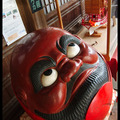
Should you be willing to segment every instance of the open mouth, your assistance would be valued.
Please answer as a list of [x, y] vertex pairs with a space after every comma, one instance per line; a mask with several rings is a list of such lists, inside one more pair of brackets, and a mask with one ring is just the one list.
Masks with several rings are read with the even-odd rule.
[[[67, 92], [66, 102], [65, 103], [69, 102], [69, 103], [65, 109], [57, 113], [53, 114], [46, 114], [42, 113], [37, 110], [35, 110], [35, 113], [39, 116], [47, 120], [76, 120], [80, 119], [81, 120], [85, 119], [85, 117], [86, 113], [91, 101], [95, 95], [104, 83], [108, 82], [108, 76], [107, 67], [103, 59], [98, 55], [99, 61], [97, 63], [91, 65], [85, 64], [83, 64], [77, 73], [71, 78], [71, 82], [67, 85], [67, 90], [70, 92]], [[97, 65], [96, 69], [91, 73], [83, 83], [76, 92], [70, 103], [69, 100], [70, 98], [71, 100], [72, 91], [73, 86], [74, 88], [74, 83], [76, 83], [76, 81], [82, 72], [84, 72], [86, 69], [95, 67]], [[99, 65], [98, 63], [99, 62]]]

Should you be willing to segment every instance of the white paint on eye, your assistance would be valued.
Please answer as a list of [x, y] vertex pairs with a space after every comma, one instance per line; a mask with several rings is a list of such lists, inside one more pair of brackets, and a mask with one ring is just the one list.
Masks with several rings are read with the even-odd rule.
[[68, 46], [67, 49], [67, 56], [68, 58], [72, 58], [76, 56], [80, 51], [80, 47], [76, 44], [74, 42], [75, 46]]
[[42, 85], [45, 87], [52, 85], [57, 79], [58, 75], [58, 73], [55, 69], [51, 69], [52, 71], [53, 72], [49, 75], [46, 75], [42, 74], [41, 81]]

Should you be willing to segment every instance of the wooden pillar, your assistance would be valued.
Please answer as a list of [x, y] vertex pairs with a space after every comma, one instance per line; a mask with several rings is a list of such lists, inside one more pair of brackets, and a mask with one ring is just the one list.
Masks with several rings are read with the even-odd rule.
[[29, 33], [33, 31], [38, 29], [47, 27], [47, 24], [45, 16], [43, 9], [40, 10], [36, 12], [32, 13], [32, 11], [30, 5], [29, 0], [16, 0], [16, 2], [18, 6], [18, 8], [20, 12], [20, 14], [22, 18], [24, 25], [26, 29], [27, 33]]
[[84, 18], [85, 14], [85, 0], [80, 0], [81, 6], [82, 15]]
[[111, 0], [108, 0], [108, 12], [107, 25], [107, 57], [108, 55], [107, 60], [111, 59], [109, 58], [110, 48], [110, 33], [111, 19]]
[[33, 16], [36, 28], [37, 29], [46, 28], [47, 26], [46, 18], [45, 17], [44, 10], [42, 8], [41, 10], [36, 12], [31, 16]]
[[63, 28], [63, 24], [61, 14], [59, 5], [58, 0], [55, 0], [56, 2], [57, 14], [58, 12], [59, 23], [62, 30]]

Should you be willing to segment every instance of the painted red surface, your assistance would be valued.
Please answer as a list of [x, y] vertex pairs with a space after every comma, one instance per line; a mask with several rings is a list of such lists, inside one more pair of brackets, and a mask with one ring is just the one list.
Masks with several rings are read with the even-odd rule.
[[[61, 37], [62, 36], [67, 34], [76, 37], [64, 30], [56, 28], [48, 28], [46, 29], [38, 30], [26, 35], [16, 47], [12, 55], [11, 62], [11, 70], [12, 86], [15, 93], [20, 103], [27, 113], [35, 120], [43, 120], [43, 118], [39, 117], [33, 113], [36, 109], [40, 112], [48, 114], [57, 113], [63, 110], [67, 107], [74, 96], [74, 95], [81, 85], [87, 78], [96, 68], [92, 68], [88, 69], [85, 71], [79, 76], [74, 84], [71, 95], [67, 102], [68, 103], [65, 103], [66, 99], [67, 88], [67, 84], [70, 80], [70, 78], [76, 74], [83, 63], [92, 64], [97, 63], [98, 59], [98, 54], [91, 47], [86, 44], [85, 44], [83, 40], [79, 39], [80, 41], [79, 48], [80, 46], [80, 53], [76, 56], [71, 59], [69, 59], [66, 55], [59, 51], [57, 47], [56, 46], [56, 41], [60, 42], [59, 41]], [[34, 88], [30, 78], [30, 70], [33, 65], [37, 62], [41, 60], [46, 60], [49, 58], [41, 58], [44, 56], [48, 56], [52, 58], [56, 64], [56, 66], [52, 67], [50, 67], [56, 69], [59, 74], [56, 81], [51, 85], [47, 87], [44, 87], [36, 93], [34, 90]], [[110, 82], [105, 84], [96, 95], [91, 104], [87, 113], [86, 120], [91, 116], [91, 118], [95, 118], [97, 116], [99, 118], [103, 118], [108, 110], [111, 99], [111, 92], [112, 88], [111, 81]], [[103, 110], [104, 114], [100, 112], [101, 108]], [[94, 116], [92, 111], [96, 112], [96, 115], [95, 114]], [[106, 97], [103, 96], [108, 96]]]
[[84, 120], [96, 120], [97, 117], [97, 120], [104, 120], [104, 119], [108, 112], [110, 108], [112, 99], [112, 94], [113, 90], [112, 87], [112, 83], [110, 82], [106, 83], [100, 88], [100, 89], [96, 95], [93, 99], [89, 107], [86, 115], [86, 119]]

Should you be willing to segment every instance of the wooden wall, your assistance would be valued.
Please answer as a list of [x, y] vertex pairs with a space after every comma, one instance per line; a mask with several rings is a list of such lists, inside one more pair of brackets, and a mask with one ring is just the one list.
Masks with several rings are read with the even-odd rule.
[[[19, 120], [19, 117], [24, 111], [18, 102], [13, 92], [11, 84], [10, 69], [10, 64], [11, 54], [15, 46], [20, 40], [19, 40], [8, 46], [7, 46], [5, 41], [3, 37], [2, 39], [2, 70], [3, 68], [2, 77], [2, 108], [3, 120]], [[81, 21], [82, 14], [81, 9], [81, 4], [80, 0], [72, 0], [65, 5], [61, 6], [61, 10], [62, 16], [63, 21], [64, 29], [68, 30], [68, 31], [73, 27], [79, 22]], [[38, 13], [34, 15], [30, 16], [31, 12], [27, 2], [24, 1], [26, 0], [17, 0], [17, 3], [19, 7], [21, 14], [23, 22], [24, 23], [28, 33], [35, 30], [36, 29], [40, 28], [35, 26], [37, 25], [34, 24], [30, 26], [30, 20], [26, 17], [29, 16], [33, 22], [35, 22], [34, 18], [36, 15], [36, 19], [38, 18], [39, 20], [39, 15]], [[47, 26], [50, 26], [59, 27], [59, 24], [56, 10], [49, 14], [45, 15]], [[24, 12], [27, 11], [29, 12]], [[26, 8], [25, 6], [26, 4]]]
[[[82, 16], [81, 5], [81, 1], [79, 0], [73, 0], [69, 1], [69, 2], [65, 4], [60, 7], [61, 11], [61, 13], [63, 24], [64, 29], [68, 31], [71, 30], [69, 29], [73, 27], [80, 21], [81, 23]], [[46, 18], [48, 26], [51, 26], [60, 27], [59, 24], [57, 13], [57, 11], [55, 10], [50, 13], [46, 15]]]
[[85, 0], [85, 10], [87, 14], [100, 14], [100, 10], [99, 12], [100, 8], [104, 7], [104, 0]]
[[13, 92], [11, 85], [10, 69], [10, 64], [11, 54], [15, 45], [18, 42], [16, 42], [8, 47], [7, 45], [6, 47], [6, 43], [3, 37], [2, 42], [2, 48], [3, 46], [2, 55], [2, 112], [3, 120], [19, 120], [18, 117], [22, 112], [23, 114], [23, 110], [17, 100]]

